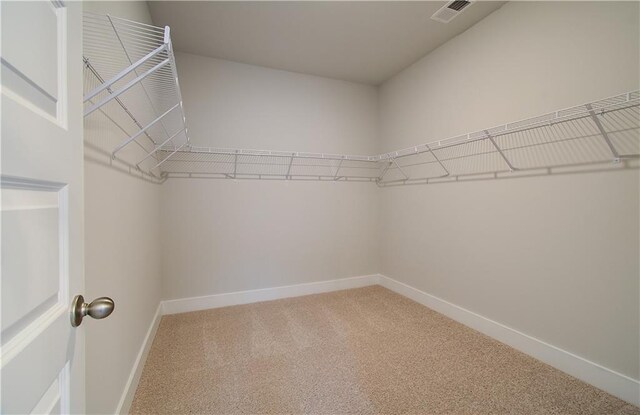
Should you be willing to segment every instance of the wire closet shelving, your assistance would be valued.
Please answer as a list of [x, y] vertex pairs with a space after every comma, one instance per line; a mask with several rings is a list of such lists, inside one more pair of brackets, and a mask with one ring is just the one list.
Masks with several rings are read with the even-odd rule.
[[627, 159], [640, 158], [640, 91], [635, 91], [479, 131], [373, 156], [264, 150], [230, 149], [192, 146], [190, 142], [168, 27], [162, 28], [113, 17], [84, 13], [85, 118], [101, 116], [116, 125], [125, 135], [125, 139], [113, 145], [108, 151], [112, 159], [129, 159], [129, 169], [159, 180], [170, 178], [198, 178], [343, 181], [363, 181], [374, 182], [381, 186], [447, 181], [515, 172], [612, 162], [625, 164]]
[[85, 66], [84, 99], [84, 120], [100, 115], [107, 118], [125, 134], [126, 138], [110, 149], [111, 157], [131, 160], [136, 169], [158, 179], [163, 177], [161, 166], [173, 154], [190, 143], [176, 68], [169, 27], [163, 28], [105, 15], [84, 12], [83, 17], [83, 62]]
[[[168, 177], [194, 177], [272, 179], [371, 181], [383, 186], [392, 185], [456, 180], [467, 177], [559, 167], [578, 166], [607, 162], [617, 163], [640, 157], [640, 92], [634, 91], [609, 98], [549, 113], [540, 116], [375, 156], [364, 156], [278, 151], [207, 148], [190, 146], [176, 152], [165, 164], [163, 172]], [[160, 153], [168, 155], [174, 149], [161, 149]]]

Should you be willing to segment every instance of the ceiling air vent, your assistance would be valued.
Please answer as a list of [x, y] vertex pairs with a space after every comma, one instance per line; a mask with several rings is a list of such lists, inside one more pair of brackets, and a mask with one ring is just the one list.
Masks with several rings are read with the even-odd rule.
[[449, 23], [454, 18], [463, 12], [473, 2], [462, 0], [454, 0], [446, 4], [433, 15], [431, 19], [444, 23]]

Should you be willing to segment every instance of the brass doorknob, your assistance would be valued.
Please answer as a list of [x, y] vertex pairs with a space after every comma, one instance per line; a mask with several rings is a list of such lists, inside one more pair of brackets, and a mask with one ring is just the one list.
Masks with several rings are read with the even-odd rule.
[[70, 315], [72, 328], [80, 325], [84, 317], [88, 315], [95, 319], [102, 319], [108, 317], [113, 312], [115, 305], [113, 300], [108, 297], [100, 297], [88, 304], [86, 304], [82, 295], [76, 295], [72, 302]]

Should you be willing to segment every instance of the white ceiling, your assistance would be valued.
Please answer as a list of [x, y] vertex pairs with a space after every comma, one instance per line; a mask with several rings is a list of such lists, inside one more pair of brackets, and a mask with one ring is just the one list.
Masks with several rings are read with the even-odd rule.
[[156, 1], [148, 3], [154, 24], [170, 26], [174, 48], [179, 51], [273, 68], [377, 85], [388, 79], [426, 54], [467, 29], [505, 3], [501, 1], [475, 2], [451, 22], [444, 24], [430, 19], [431, 15], [447, 2], [441, 1], [401, 2], [397, 1], [377, 2], [354, 1], [350, 2], [260, 2], [221, 2]]

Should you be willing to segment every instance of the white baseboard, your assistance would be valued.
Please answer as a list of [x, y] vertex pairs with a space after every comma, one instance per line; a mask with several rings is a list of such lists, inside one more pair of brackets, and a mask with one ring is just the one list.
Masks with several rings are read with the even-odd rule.
[[413, 300], [533, 357], [636, 406], [640, 406], [640, 381], [631, 378], [497, 322], [386, 276], [376, 274], [371, 275], [285, 286], [220, 294], [163, 301], [159, 306], [133, 367], [117, 409], [118, 414], [128, 413], [143, 367], [162, 315], [179, 313], [307, 295], [379, 284], [397, 293]]
[[163, 301], [163, 315], [173, 314], [243, 304], [314, 294], [379, 284], [379, 274], [374, 275], [360, 276], [347, 278], [277, 287], [235, 292]]
[[162, 315], [162, 303], [161, 301], [157, 308], [157, 309], [132, 368], [131, 372], [124, 389], [116, 410], [116, 414], [128, 414], [142, 373], [143, 368], [161, 319]]
[[388, 277], [379, 275], [380, 285], [430, 308], [455, 320], [552, 366], [572, 376], [592, 385], [636, 406], [640, 406], [640, 381], [631, 378], [540, 340], [432, 295]]

